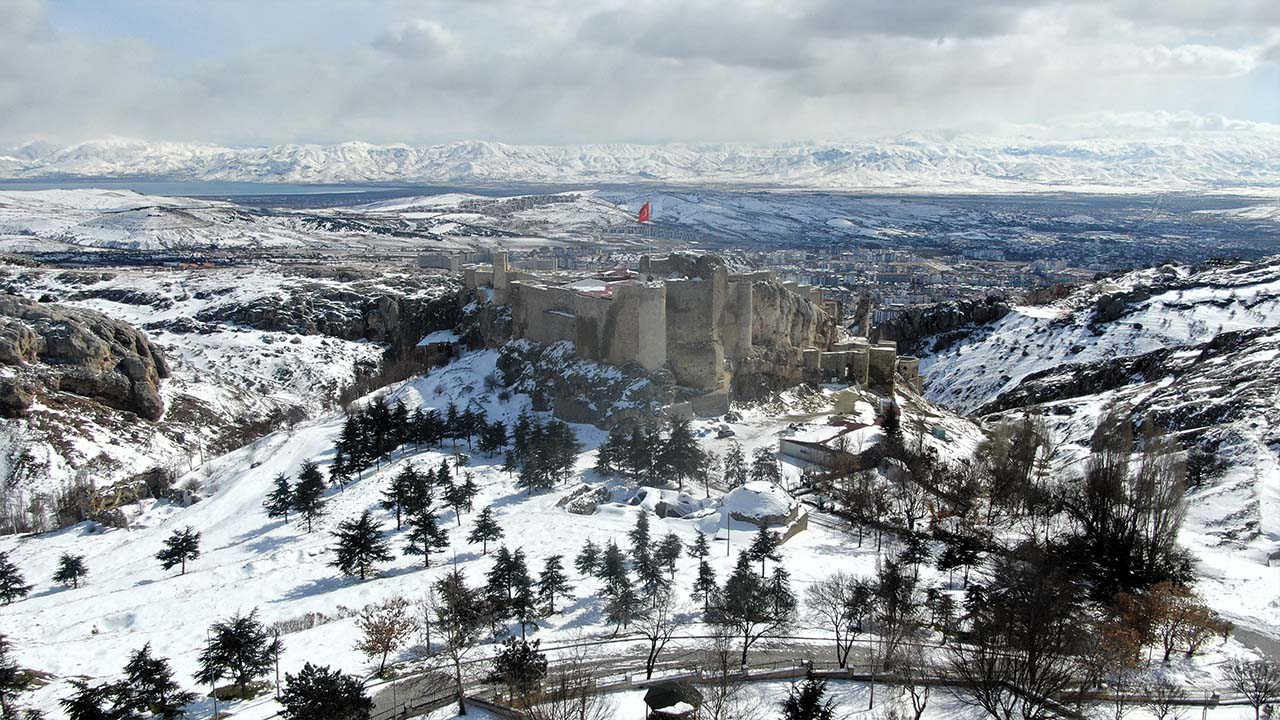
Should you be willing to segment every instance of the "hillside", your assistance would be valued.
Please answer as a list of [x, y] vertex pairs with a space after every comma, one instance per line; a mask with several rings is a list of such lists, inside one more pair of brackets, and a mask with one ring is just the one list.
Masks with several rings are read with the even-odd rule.
[[111, 139], [60, 146], [40, 142], [0, 151], [0, 170], [9, 178], [78, 177], [144, 177], [201, 180], [310, 183], [467, 182], [606, 183], [637, 182], [749, 184], [791, 187], [980, 192], [1090, 190], [1198, 190], [1229, 187], [1262, 188], [1280, 186], [1280, 139], [1265, 132], [1223, 132], [1137, 140], [1090, 139], [1053, 141], [1030, 138], [1011, 139], [966, 135], [907, 135], [880, 141], [769, 146], [739, 145], [640, 145], [520, 146], [489, 142], [465, 142], [421, 147], [381, 146], [355, 142], [333, 145], [285, 145], [251, 148]]
[[[365, 675], [370, 663], [352, 648], [357, 632], [351, 610], [397, 595], [417, 602], [451, 562], [480, 584], [493, 559], [465, 541], [476, 513], [464, 514], [460, 524], [447, 509], [439, 518], [452, 543], [449, 552], [424, 569], [421, 559], [401, 555], [404, 532], [394, 532], [393, 514], [379, 506], [382, 491], [406, 462], [429, 469], [454, 456], [449, 448], [405, 448], [346, 487], [329, 489], [326, 517], [311, 535], [297, 524], [268, 519], [261, 506], [276, 473], [294, 474], [303, 460], [315, 459], [326, 472], [344, 417], [339, 412], [280, 431], [210, 462], [202, 474], [209, 498], [186, 508], [147, 499], [130, 530], [103, 530], [88, 523], [39, 537], [0, 537], [0, 545], [38, 586], [30, 598], [0, 609], [0, 622], [11, 635], [21, 664], [53, 673], [59, 679], [35, 694], [39, 705], [50, 708], [67, 690], [66, 677], [106, 678], [118, 673], [123, 655], [149, 641], [157, 653], [171, 657], [181, 682], [189, 686], [206, 625], [214, 620], [257, 608], [265, 623], [296, 623], [282, 631], [281, 672], [293, 672], [307, 660], [320, 660]], [[568, 565], [585, 540], [624, 543], [639, 510], [628, 504], [637, 488], [618, 479], [606, 482], [612, 500], [590, 515], [573, 515], [556, 504], [578, 480], [601, 482], [591, 468], [604, 433], [590, 426], [574, 426], [586, 450], [576, 459], [576, 480], [549, 491], [526, 494], [501, 467], [502, 458], [473, 453], [467, 467], [481, 488], [475, 510], [492, 505], [510, 548], [523, 547], [535, 572], [549, 554], [565, 554]], [[480, 351], [390, 390], [386, 397], [417, 407], [443, 409], [451, 402], [484, 410], [490, 419], [510, 422], [530, 404], [528, 396], [487, 390], [484, 379], [494, 372], [498, 352]], [[871, 574], [877, 557], [874, 544], [851, 548], [848, 535], [830, 520], [815, 523], [782, 546], [782, 557], [797, 590], [839, 568]], [[684, 506], [695, 508], [687, 518], [650, 516], [655, 538], [672, 531], [689, 544], [700, 530], [714, 537], [712, 561], [719, 578], [726, 576], [738, 551], [748, 545], [756, 526], [733, 520], [728, 537], [720, 490], [688, 487]], [[333, 527], [369, 508], [390, 537], [397, 558], [366, 583], [342, 578], [330, 565]], [[783, 399], [771, 408], [744, 409], [730, 425], [749, 456], [756, 447], [775, 447], [779, 433], [821, 431], [832, 408], [819, 397]], [[578, 595], [565, 612], [543, 621], [542, 642], [611, 633], [594, 593], [598, 582], [569, 571]], [[202, 532], [202, 555], [183, 576], [161, 570], [153, 556], [166, 536], [189, 524]], [[91, 575], [87, 586], [63, 590], [47, 581], [62, 551], [84, 553]], [[714, 437], [720, 422], [699, 422], [694, 425], [706, 448], [722, 453], [731, 441]], [[964, 421], [949, 421], [958, 448], [971, 448], [976, 434]], [[686, 557], [679, 564], [674, 586], [683, 594], [692, 583], [696, 565]], [[270, 705], [257, 701], [243, 716], [264, 717]], [[308, 613], [317, 613], [314, 628], [296, 629]], [[783, 465], [784, 476], [792, 483], [799, 468]], [[856, 416], [869, 420], [872, 408], [863, 402]]]
[[[338, 394], [358, 377], [374, 371], [388, 348], [411, 346], [427, 332], [453, 324], [455, 283], [439, 275], [406, 272], [364, 277], [360, 273], [311, 268], [296, 271], [231, 269], [196, 271], [69, 271], [10, 268], [0, 270], [0, 287], [46, 306], [99, 314], [141, 332], [164, 356], [169, 376], [158, 384], [162, 414], [147, 420], [96, 401], [66, 384], [39, 390], [29, 413], [0, 420], [0, 473], [10, 506], [22, 507], [36, 494], [48, 495], [81, 477], [101, 487], [159, 467], [176, 475], [287, 423], [332, 410]], [[36, 365], [11, 358], [4, 361], [6, 374], [36, 369]]]
[[1190, 509], [1181, 540], [1196, 553], [1212, 602], [1241, 625], [1275, 636], [1280, 630], [1280, 614], [1271, 591], [1280, 576], [1268, 561], [1280, 548], [1280, 306], [1280, 258], [1257, 262], [1226, 262], [1195, 266], [1165, 266], [1098, 281], [1048, 305], [1015, 307], [999, 320], [945, 335], [944, 346], [931, 349], [922, 360], [928, 398], [957, 410], [975, 413], [990, 421], [1031, 411], [1044, 414], [1065, 445], [1063, 462], [1069, 466], [1082, 456], [1101, 414], [1109, 405], [1127, 406], [1139, 423], [1149, 418], [1168, 430], [1188, 453]]

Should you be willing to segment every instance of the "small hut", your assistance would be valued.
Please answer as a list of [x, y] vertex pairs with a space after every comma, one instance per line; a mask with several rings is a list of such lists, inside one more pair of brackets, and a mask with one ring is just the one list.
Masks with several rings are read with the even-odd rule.
[[674, 682], [654, 685], [649, 688], [644, 697], [644, 701], [649, 711], [648, 720], [685, 720], [695, 717], [703, 701], [701, 693], [693, 686], [686, 683]]

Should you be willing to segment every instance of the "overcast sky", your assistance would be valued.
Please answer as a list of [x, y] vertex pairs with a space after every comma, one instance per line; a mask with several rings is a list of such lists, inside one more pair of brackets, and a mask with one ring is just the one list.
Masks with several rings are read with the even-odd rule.
[[1280, 124], [1280, 0], [599, 0], [0, 0], [0, 143], [39, 139], [67, 142], [111, 136], [248, 145], [356, 140], [418, 144], [474, 139], [519, 143], [840, 141], [932, 130], [989, 131], [1039, 124], [1095, 132], [1167, 132]]

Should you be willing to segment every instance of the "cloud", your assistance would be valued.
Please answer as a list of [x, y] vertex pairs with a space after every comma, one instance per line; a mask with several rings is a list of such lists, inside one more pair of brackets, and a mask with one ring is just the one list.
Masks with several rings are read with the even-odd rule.
[[451, 50], [453, 43], [452, 35], [437, 22], [420, 18], [415, 18], [410, 20], [394, 24], [375, 40], [374, 46], [402, 57], [413, 59], [429, 59], [441, 56]]
[[[248, 34], [235, 30], [247, 20], [235, 4], [194, 4], [199, 23], [121, 0], [97, 0], [114, 13], [135, 13], [111, 26], [73, 21], [40, 0], [0, 0], [0, 145], [41, 138], [65, 142], [110, 135], [241, 144], [356, 141], [417, 144], [472, 139], [528, 143], [848, 140], [918, 130], [1050, 125], [1061, 116], [1179, 113], [1215, 120], [1174, 121], [1140, 130], [1121, 123], [1098, 125], [1088, 132], [1229, 131], [1228, 116], [1276, 124], [1280, 111], [1266, 81], [1280, 59], [1280, 2], [1243, 0], [1225, 5], [1188, 0], [800, 0], [784, 3], [761, 0], [484, 0], [398, 0], [360, 5], [334, 0], [268, 4], [262, 9], [277, 32]], [[307, 23], [289, 23], [304, 11]]]

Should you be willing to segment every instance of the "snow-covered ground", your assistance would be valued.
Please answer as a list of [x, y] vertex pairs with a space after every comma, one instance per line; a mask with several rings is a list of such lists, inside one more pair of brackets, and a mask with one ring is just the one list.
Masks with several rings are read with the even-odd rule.
[[[403, 538], [379, 503], [381, 491], [406, 461], [430, 468], [453, 455], [446, 450], [401, 451], [380, 469], [328, 495], [327, 518], [309, 535], [293, 523], [267, 519], [261, 505], [276, 473], [293, 474], [306, 458], [328, 465], [344, 416], [335, 413], [278, 433], [208, 463], [200, 475], [210, 497], [186, 509], [147, 501], [132, 529], [91, 532], [86, 524], [38, 537], [0, 539], [0, 545], [37, 586], [30, 598], [0, 609], [0, 625], [12, 639], [19, 662], [61, 678], [35, 694], [41, 707], [51, 708], [67, 690], [66, 677], [109, 678], [118, 673], [126, 653], [149, 642], [156, 653], [170, 657], [179, 676], [189, 686], [206, 626], [215, 620], [257, 608], [265, 623], [283, 622], [312, 612], [329, 614], [398, 596], [418, 600], [449, 563], [457, 563], [474, 583], [481, 583], [491, 560], [465, 541], [475, 514], [463, 515], [460, 526], [450, 511], [440, 517], [453, 545], [426, 570], [419, 558], [399, 556]], [[530, 495], [516, 488], [498, 458], [475, 455], [468, 466], [482, 489], [475, 507], [493, 506], [510, 547], [523, 547], [535, 572], [550, 554], [575, 555], [585, 540], [624, 544], [640, 510], [624, 504], [603, 505], [593, 516], [572, 515], [555, 505], [567, 488]], [[390, 396], [413, 406], [444, 408], [451, 401], [479, 406], [493, 418], [510, 422], [530, 401], [520, 394], [503, 401], [485, 388], [484, 378], [493, 372], [498, 353], [483, 350], [395, 389]], [[826, 524], [813, 523], [781, 550], [798, 593], [809, 583], [841, 568], [864, 576], [874, 573], [876, 551], [873, 542], [858, 550], [843, 532]], [[341, 578], [330, 564], [333, 526], [371, 508], [391, 537], [398, 557], [367, 583]], [[355, 620], [346, 617], [310, 630], [283, 635], [282, 673], [316, 660], [364, 675], [372, 666], [354, 650]], [[752, 524], [724, 521], [713, 489], [705, 511], [689, 519], [652, 519], [654, 537], [671, 531], [689, 544], [700, 530], [714, 537], [712, 561], [722, 579], [755, 532]], [[550, 640], [611, 632], [594, 597], [598, 583], [574, 575], [578, 598], [561, 614], [548, 620], [539, 635]], [[730, 424], [749, 457], [756, 447], [776, 447], [777, 435], [793, 423], [825, 423], [825, 414], [808, 412], [790, 419], [774, 410], [743, 409], [741, 421]], [[202, 554], [182, 577], [162, 570], [153, 556], [166, 536], [189, 524], [202, 533]], [[62, 552], [84, 553], [91, 574], [87, 585], [73, 590], [58, 588], [49, 579]], [[589, 426], [575, 426], [587, 449], [578, 459], [577, 472], [592, 479], [595, 450], [605, 433]], [[713, 437], [720, 423], [698, 422], [696, 428], [712, 451], [722, 452], [730, 441]], [[683, 594], [692, 586], [693, 560], [682, 558], [675, 583]], [[801, 469], [785, 464], [785, 475], [793, 482]], [[686, 488], [700, 499], [702, 487]]]

